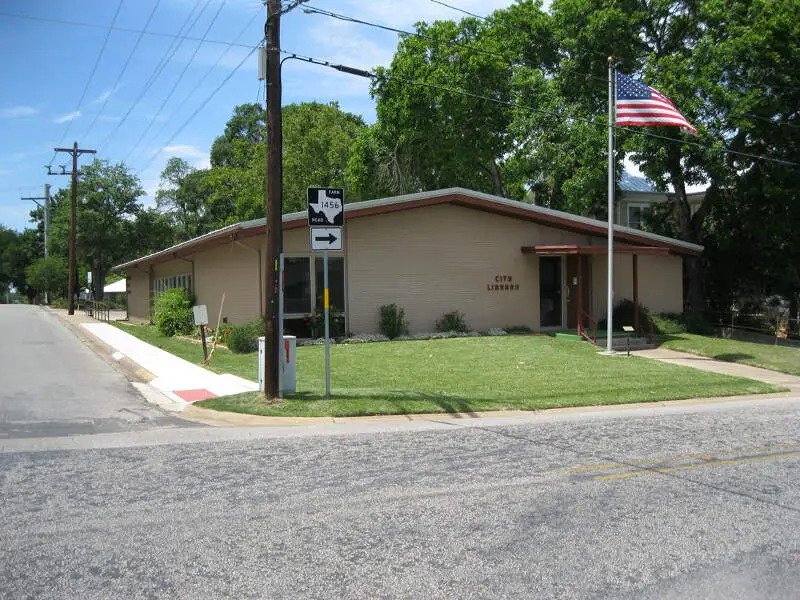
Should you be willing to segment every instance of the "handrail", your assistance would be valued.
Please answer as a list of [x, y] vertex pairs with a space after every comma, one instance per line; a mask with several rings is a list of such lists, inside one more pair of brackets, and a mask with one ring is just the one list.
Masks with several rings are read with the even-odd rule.
[[[596, 344], [597, 328], [597, 321], [588, 313], [582, 310], [578, 320], [578, 335], [585, 338], [593, 344]], [[588, 320], [591, 327], [588, 330], [583, 324], [584, 320]]]
[[110, 320], [110, 313], [111, 307], [107, 303], [91, 300], [87, 300], [84, 309], [86, 315], [102, 321], [109, 322]]

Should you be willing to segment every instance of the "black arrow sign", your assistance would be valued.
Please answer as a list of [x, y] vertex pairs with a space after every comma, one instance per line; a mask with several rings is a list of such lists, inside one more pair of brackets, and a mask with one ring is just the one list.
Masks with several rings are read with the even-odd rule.
[[315, 237], [315, 241], [320, 242], [328, 241], [326, 242], [330, 245], [331, 245], [338, 239], [332, 234], [328, 234], [327, 236], [319, 237]]

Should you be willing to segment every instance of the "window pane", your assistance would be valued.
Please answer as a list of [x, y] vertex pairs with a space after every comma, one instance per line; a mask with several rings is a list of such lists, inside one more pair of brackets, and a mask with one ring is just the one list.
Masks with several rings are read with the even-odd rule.
[[288, 257], [284, 259], [284, 313], [307, 313], [311, 311], [311, 298], [310, 281], [309, 258], [303, 257]]
[[[338, 312], [342, 312], [345, 310], [344, 277], [344, 258], [340, 256], [334, 257], [329, 257], [328, 261], [329, 291], [329, 300], [332, 307]], [[316, 257], [315, 264], [316, 306], [323, 308], [324, 278], [324, 261], [323, 257]]]

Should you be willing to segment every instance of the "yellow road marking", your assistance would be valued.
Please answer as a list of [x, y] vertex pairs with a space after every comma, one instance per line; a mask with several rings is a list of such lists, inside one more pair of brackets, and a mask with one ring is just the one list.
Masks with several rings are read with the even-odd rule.
[[629, 478], [658, 473], [670, 473], [678, 471], [709, 467], [713, 466], [737, 464], [758, 461], [793, 457], [800, 456], [800, 451], [795, 452], [781, 453], [758, 456], [746, 457], [735, 459], [714, 460], [703, 463], [673, 467], [655, 468], [617, 474], [596, 476], [593, 480], [608, 480]]

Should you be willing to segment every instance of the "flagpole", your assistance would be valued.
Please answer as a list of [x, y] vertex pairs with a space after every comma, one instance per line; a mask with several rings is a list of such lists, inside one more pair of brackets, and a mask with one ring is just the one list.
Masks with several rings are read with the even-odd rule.
[[607, 310], [607, 345], [605, 353], [613, 354], [612, 336], [613, 326], [613, 236], [615, 179], [614, 146], [613, 129], [614, 125], [615, 89], [615, 70], [613, 57], [608, 57], [608, 64], [608, 182], [608, 255]]

